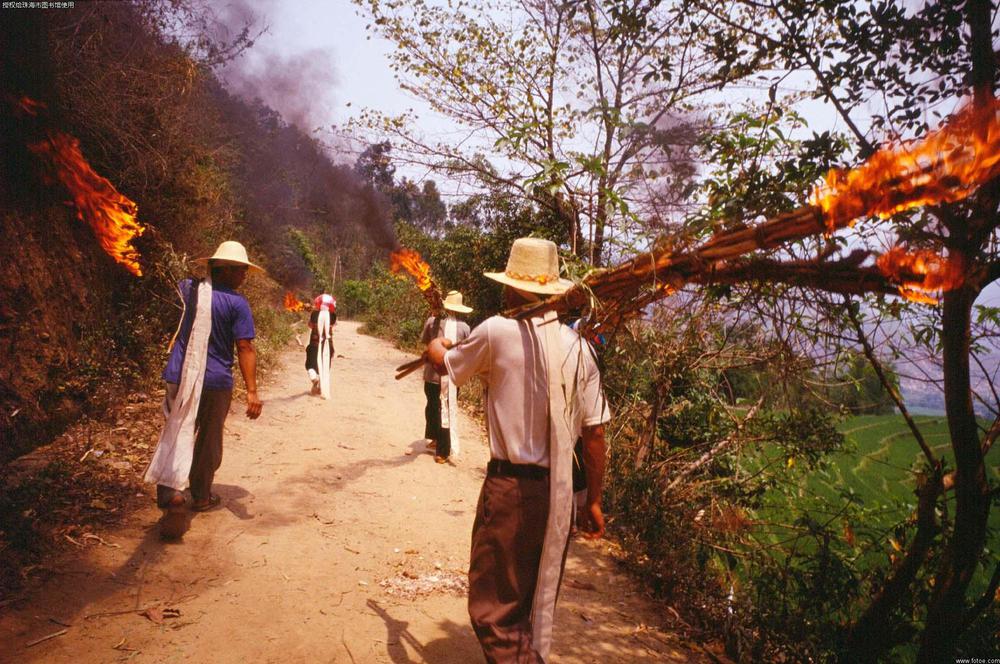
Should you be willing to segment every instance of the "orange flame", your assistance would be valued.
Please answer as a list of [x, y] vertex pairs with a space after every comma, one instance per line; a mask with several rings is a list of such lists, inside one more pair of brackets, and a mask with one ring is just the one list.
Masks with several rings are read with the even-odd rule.
[[932, 293], [940, 293], [960, 287], [964, 280], [964, 268], [959, 260], [944, 257], [932, 251], [924, 250], [908, 252], [903, 247], [895, 247], [877, 258], [876, 265], [880, 272], [889, 279], [898, 284], [900, 294], [911, 301], [929, 304], [936, 304], [938, 300]]
[[422, 291], [426, 291], [431, 288], [432, 284], [429, 265], [423, 260], [418, 252], [404, 247], [395, 251], [390, 254], [390, 270], [395, 274], [399, 274], [400, 270], [404, 270], [413, 277], [418, 287]]
[[[46, 139], [28, 145], [29, 150], [45, 162], [52, 174], [69, 192], [77, 209], [77, 218], [88, 223], [106, 253], [136, 276], [141, 276], [139, 253], [131, 243], [146, 230], [137, 220], [137, 205], [127, 197], [119, 193], [109, 181], [95, 172], [82, 155], [77, 139], [59, 131], [49, 130]], [[19, 102], [21, 109], [32, 115], [37, 115], [39, 109], [44, 109], [46, 104], [24, 97]]]
[[297, 299], [291, 291], [285, 292], [284, 301], [284, 308], [288, 311], [297, 312], [305, 310], [306, 306], [305, 304]]
[[867, 216], [889, 217], [899, 212], [919, 206], [959, 201], [970, 195], [981, 185], [1000, 174], [1000, 101], [993, 100], [983, 105], [968, 104], [953, 116], [948, 123], [920, 140], [907, 141], [884, 147], [858, 168], [847, 170], [833, 169], [827, 174], [824, 184], [816, 187], [810, 201], [822, 209], [829, 231], [852, 224], [856, 218]]
[[39, 111], [47, 108], [47, 105], [43, 102], [32, 99], [26, 96], [22, 96], [18, 103], [21, 110], [33, 116], [37, 116]]

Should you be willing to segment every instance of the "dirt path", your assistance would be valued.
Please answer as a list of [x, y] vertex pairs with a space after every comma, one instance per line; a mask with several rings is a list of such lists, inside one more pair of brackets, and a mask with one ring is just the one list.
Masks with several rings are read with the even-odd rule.
[[[235, 407], [228, 420], [224, 462], [215, 482], [225, 507], [195, 517], [181, 543], [161, 542], [153, 505], [134, 514], [124, 527], [53, 563], [54, 576], [29, 598], [0, 614], [0, 662], [137, 662], [478, 662], [483, 660], [466, 616], [463, 586], [476, 501], [488, 453], [481, 428], [463, 415], [464, 453], [453, 465], [436, 465], [421, 441], [423, 397], [420, 373], [395, 384], [392, 369], [409, 357], [381, 341], [358, 334], [356, 323], [338, 325], [331, 400], [308, 396], [300, 352], [288, 350], [275, 380], [267, 387], [262, 419], [251, 423]], [[553, 662], [701, 662], [673, 637], [648, 626], [660, 623], [656, 609], [638, 594], [632, 581], [618, 572], [601, 544], [573, 541], [558, 612]], [[34, 645], [27, 645], [62, 629], [65, 633]]]

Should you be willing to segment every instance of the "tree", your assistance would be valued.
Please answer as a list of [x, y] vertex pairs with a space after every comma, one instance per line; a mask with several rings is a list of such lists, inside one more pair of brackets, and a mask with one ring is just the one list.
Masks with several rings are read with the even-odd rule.
[[[1000, 277], [999, 179], [993, 179], [966, 202], [942, 202], [919, 211], [898, 213], [880, 226], [864, 222], [839, 243], [871, 249], [887, 237], [907, 247], [931, 250], [962, 266], [962, 284], [943, 292], [941, 307], [927, 311], [874, 296], [820, 299], [815, 320], [830, 320], [840, 336], [847, 329], [908, 421], [926, 459], [909, 546], [876, 589], [871, 605], [852, 623], [844, 656], [855, 661], [874, 661], [905, 638], [914, 621], [921, 630], [919, 662], [951, 659], [962, 633], [989, 605], [1000, 578], [1000, 565], [984, 555], [988, 517], [994, 493], [986, 474], [984, 456], [1000, 433], [1000, 398], [988, 388], [985, 406], [993, 416], [993, 423], [981, 429], [975, 417], [971, 376], [996, 347], [997, 309], [976, 303], [985, 289]], [[750, 174], [797, 160], [811, 167], [823, 166], [821, 157], [838, 157], [850, 163], [875, 151], [875, 136], [889, 129], [907, 138], [923, 135], [972, 91], [971, 104], [980, 109], [993, 108], [997, 76], [993, 47], [996, 7], [987, 1], [928, 2], [915, 9], [903, 2], [856, 3], [849, 0], [825, 0], [819, 3], [704, 0], [688, 4], [685, 12], [702, 25], [701, 46], [720, 62], [716, 82], [723, 87], [766, 79], [769, 100], [763, 122], [747, 134], [754, 137], [768, 133], [793, 98], [779, 94], [787, 80], [807, 75], [815, 99], [823, 101], [847, 128], [850, 147], [843, 151], [840, 138], [831, 134], [815, 136], [792, 161], [746, 162]], [[929, 448], [878, 357], [873, 339], [880, 339], [898, 358], [909, 348], [923, 349], [939, 361], [955, 471], [946, 475], [942, 459]], [[764, 210], [776, 211], [767, 198], [781, 189], [781, 177], [741, 194]], [[811, 243], [797, 251], [820, 255], [815, 270], [824, 271], [823, 247]], [[927, 602], [916, 621], [906, 606], [921, 596]], [[970, 602], [967, 595], [977, 575], [986, 593]], [[882, 110], [872, 113], [865, 131], [865, 111], [880, 99]], [[903, 321], [880, 333], [877, 327], [890, 318]], [[817, 298], [803, 298], [802, 307], [818, 304]]]
[[[392, 1], [356, 0], [372, 17], [372, 28], [396, 45], [389, 57], [404, 89], [462, 127], [469, 134], [449, 143], [425, 140], [411, 124], [412, 116], [390, 118], [370, 110], [361, 118], [363, 125], [392, 137], [411, 161], [428, 165], [453, 178], [471, 178], [485, 188], [504, 187], [545, 210], [569, 239], [569, 249], [598, 266], [607, 258], [609, 240], [626, 241], [638, 211], [648, 207], [649, 194], [674, 163], [687, 164], [685, 155], [692, 142], [685, 120], [693, 94], [704, 89], [713, 64], [685, 45], [684, 17], [659, 10], [659, 3], [557, 2], [553, 0], [510, 0], [499, 7], [462, 3], [446, 6], [421, 0]], [[688, 178], [693, 172], [689, 165], [678, 173]]]
[[394, 221], [403, 221], [414, 225], [427, 232], [438, 232], [444, 229], [447, 218], [447, 207], [442, 200], [436, 184], [433, 180], [425, 180], [421, 186], [405, 177], [397, 182], [395, 178], [396, 167], [392, 157], [392, 145], [388, 140], [371, 144], [363, 150], [355, 162], [354, 171], [364, 181], [387, 198], [392, 208], [392, 217]]
[[[863, 353], [848, 352], [844, 358], [838, 358], [837, 366], [829, 389], [831, 401], [853, 415], [868, 414], [891, 414], [895, 406], [889, 393], [874, 369]], [[898, 376], [889, 363], [884, 363], [884, 370], [891, 386], [898, 391], [899, 387]]]
[[391, 155], [392, 146], [388, 140], [368, 145], [359, 155], [354, 166], [355, 173], [378, 190], [385, 192], [391, 189], [394, 185], [395, 167], [392, 162]]

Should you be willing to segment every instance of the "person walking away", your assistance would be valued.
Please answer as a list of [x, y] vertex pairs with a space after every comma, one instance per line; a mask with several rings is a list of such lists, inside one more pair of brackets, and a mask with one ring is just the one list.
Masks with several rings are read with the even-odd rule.
[[153, 456], [145, 475], [145, 481], [157, 484], [157, 502], [161, 508], [175, 511], [185, 505], [183, 490], [190, 487], [191, 511], [205, 511], [221, 505], [221, 499], [211, 492], [215, 474], [222, 461], [224, 425], [232, 398], [234, 349], [246, 388], [246, 415], [251, 419], [259, 418], [263, 406], [257, 391], [254, 318], [246, 298], [237, 292], [250, 270], [263, 272], [262, 268], [250, 262], [244, 247], [236, 241], [221, 242], [213, 256], [196, 260], [209, 268], [205, 279], [185, 278], [178, 286], [184, 307], [179, 325], [163, 375], [166, 386], [164, 409], [166, 420]]
[[[599, 539], [605, 530], [601, 501], [606, 449], [604, 426], [610, 419], [595, 361], [580, 337], [550, 312], [524, 321], [494, 315], [475, 328], [465, 342], [450, 349], [446, 339], [433, 339], [428, 350], [428, 360], [442, 375], [446, 373], [459, 387], [476, 374], [487, 382], [487, 422], [491, 455], [474, 522], [470, 557], [468, 608], [471, 622], [489, 663], [546, 662], [551, 649], [554, 610], [569, 538], [572, 507], [572, 453], [575, 440], [581, 435], [587, 478], [585, 535]], [[484, 274], [504, 285], [504, 306], [511, 308], [539, 301], [541, 296], [563, 293], [572, 283], [560, 278], [556, 244], [546, 240], [522, 237], [512, 244], [505, 272]]]
[[[458, 413], [457, 386], [445, 375], [440, 375], [428, 364], [424, 366], [424, 390], [426, 399], [425, 412], [425, 427], [424, 438], [430, 440], [428, 447], [435, 448], [435, 462], [445, 464], [452, 454], [457, 456], [460, 452], [460, 441], [458, 429]], [[458, 343], [470, 335], [470, 329], [467, 323], [458, 319], [458, 314], [469, 314], [474, 310], [464, 304], [462, 293], [452, 290], [445, 297], [443, 303], [445, 314], [443, 318], [439, 315], [429, 317], [426, 322], [422, 331], [421, 340], [425, 345], [439, 337], [448, 339], [452, 344]]]
[[310, 332], [310, 340], [306, 350], [306, 360], [305, 367], [311, 381], [313, 395], [321, 395], [323, 399], [328, 399], [330, 394], [330, 369], [334, 352], [332, 337], [332, 329], [336, 323], [336, 299], [331, 295], [324, 293], [315, 298], [313, 311], [310, 316], [309, 324]]

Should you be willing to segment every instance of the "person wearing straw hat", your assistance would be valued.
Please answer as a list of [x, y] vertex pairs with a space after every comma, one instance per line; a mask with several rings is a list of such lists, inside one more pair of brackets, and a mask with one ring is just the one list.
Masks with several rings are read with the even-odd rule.
[[[185, 503], [182, 491], [190, 486], [192, 511], [205, 511], [221, 505], [221, 499], [211, 491], [215, 473], [221, 464], [224, 424], [232, 399], [234, 351], [246, 386], [246, 416], [254, 420], [261, 414], [262, 404], [257, 391], [256, 374], [255, 327], [249, 304], [245, 297], [237, 292], [250, 270], [264, 271], [249, 261], [244, 245], [234, 241], [221, 242], [213, 256], [196, 260], [209, 269], [205, 279], [188, 278], [179, 283], [179, 290], [184, 308], [163, 375], [167, 392], [164, 407], [166, 421], [151, 462], [145, 474], [145, 481], [157, 484], [157, 504], [174, 516]], [[165, 520], [164, 535], [179, 536], [179, 532], [168, 532]]]
[[[601, 504], [606, 445], [603, 428], [609, 417], [596, 362], [587, 344], [551, 312], [524, 321], [495, 315], [477, 326], [463, 343], [454, 347], [440, 337], [429, 345], [428, 362], [459, 386], [477, 374], [486, 380], [488, 433], [491, 454], [474, 521], [470, 558], [468, 608], [472, 624], [488, 662], [546, 662], [551, 648], [554, 610], [568, 543], [573, 506], [572, 463], [574, 441], [582, 435], [587, 479], [587, 498], [583, 518], [585, 536], [597, 539], [604, 534], [604, 520]], [[559, 277], [558, 249], [552, 241], [522, 237], [513, 242], [505, 272], [485, 272], [485, 276], [504, 285], [504, 306], [511, 309], [566, 291], [573, 284]]]
[[[440, 375], [428, 363], [424, 366], [424, 389], [426, 400], [424, 437], [430, 441], [428, 447], [435, 448], [435, 462], [444, 464], [452, 454], [457, 456], [460, 452], [460, 442], [457, 421], [458, 417], [457, 386], [445, 375]], [[421, 341], [426, 345], [436, 338], [446, 338], [452, 345], [469, 337], [470, 329], [467, 323], [458, 319], [456, 315], [472, 313], [473, 309], [464, 305], [462, 293], [452, 290], [446, 296], [443, 301], [445, 316], [435, 315], [428, 318], [423, 328]]]

